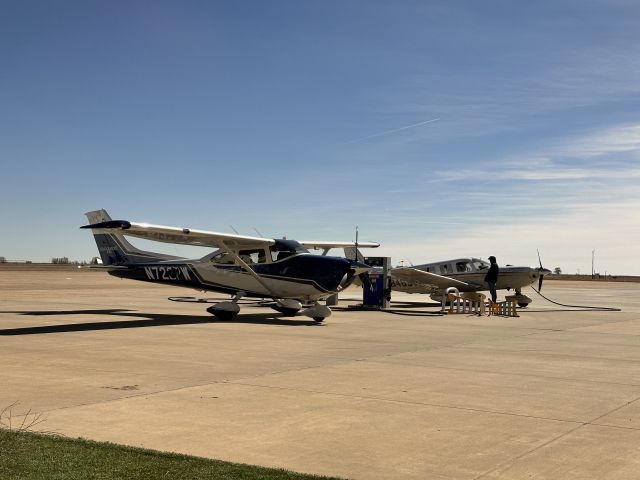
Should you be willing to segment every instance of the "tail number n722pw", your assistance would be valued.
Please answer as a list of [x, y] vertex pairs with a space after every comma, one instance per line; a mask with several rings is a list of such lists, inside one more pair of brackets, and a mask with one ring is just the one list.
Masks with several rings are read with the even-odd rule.
[[168, 281], [185, 280], [191, 280], [188, 270], [186, 266], [146, 266], [144, 269], [148, 279], [157, 281], [160, 280]]

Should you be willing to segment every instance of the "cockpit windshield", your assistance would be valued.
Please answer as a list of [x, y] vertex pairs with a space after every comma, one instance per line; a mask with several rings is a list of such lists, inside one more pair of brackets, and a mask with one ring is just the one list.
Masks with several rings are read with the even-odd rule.
[[478, 259], [473, 258], [473, 263], [477, 271], [485, 270], [489, 269], [490, 265], [488, 262]]
[[271, 256], [273, 262], [275, 262], [296, 254], [303, 253], [308, 253], [308, 250], [302, 246], [298, 241], [292, 240], [276, 239], [275, 244], [270, 247]]

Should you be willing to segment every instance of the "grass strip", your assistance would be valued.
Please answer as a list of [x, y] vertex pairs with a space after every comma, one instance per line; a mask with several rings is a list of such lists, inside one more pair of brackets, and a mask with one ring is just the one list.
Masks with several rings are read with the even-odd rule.
[[287, 470], [267, 468], [131, 447], [110, 443], [68, 438], [54, 435], [45, 435], [28, 432], [16, 432], [0, 429], [0, 480], [139, 480], [160, 479], [183, 480], [207, 479], [242, 480], [318, 480], [331, 478], [292, 472]]

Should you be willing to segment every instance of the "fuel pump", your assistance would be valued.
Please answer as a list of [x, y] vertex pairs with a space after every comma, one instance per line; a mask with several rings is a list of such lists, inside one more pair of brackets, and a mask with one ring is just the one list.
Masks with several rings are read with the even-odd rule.
[[384, 309], [388, 308], [391, 297], [391, 290], [389, 274], [390, 264], [390, 257], [365, 257], [363, 262], [372, 267], [370, 271], [364, 274], [366, 278], [363, 282], [363, 302], [362, 307], [372, 309]]

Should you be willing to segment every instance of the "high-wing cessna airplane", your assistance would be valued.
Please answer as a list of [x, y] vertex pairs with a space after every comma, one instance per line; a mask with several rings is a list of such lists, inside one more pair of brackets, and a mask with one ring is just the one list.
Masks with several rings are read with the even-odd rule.
[[[81, 227], [92, 229], [103, 263], [111, 275], [123, 278], [176, 285], [204, 291], [213, 291], [231, 294], [233, 300], [217, 303], [206, 310], [224, 320], [230, 320], [241, 311], [237, 301], [242, 297], [267, 298], [275, 300], [273, 308], [287, 315], [295, 315], [298, 311], [320, 323], [331, 314], [331, 309], [317, 302], [345, 288], [360, 274], [370, 269], [360, 261], [326, 255], [331, 248], [364, 247], [375, 248], [380, 244], [371, 242], [321, 242], [263, 238], [141, 223], [112, 219], [104, 209], [85, 213], [91, 224]], [[190, 259], [140, 250], [126, 240], [124, 235], [167, 243], [211, 247], [217, 250], [199, 259]], [[311, 254], [305, 247], [324, 250], [322, 255]], [[303, 311], [303, 303], [307, 306]]]
[[[422, 293], [429, 294], [433, 300], [440, 301], [444, 292], [450, 287], [455, 287], [461, 292], [475, 292], [488, 290], [484, 277], [490, 265], [485, 261], [475, 258], [462, 258], [408, 267], [395, 268], [391, 270], [391, 289], [409, 293]], [[509, 297], [521, 307], [526, 307], [532, 300], [521, 292], [522, 288], [538, 281], [538, 290], [541, 289], [544, 275], [552, 273], [547, 269], [543, 268], [540, 261], [540, 267], [535, 268], [510, 266], [500, 267], [497, 285], [497, 289], [515, 289], [515, 295]]]

